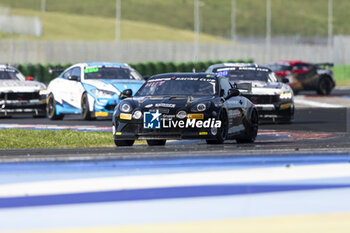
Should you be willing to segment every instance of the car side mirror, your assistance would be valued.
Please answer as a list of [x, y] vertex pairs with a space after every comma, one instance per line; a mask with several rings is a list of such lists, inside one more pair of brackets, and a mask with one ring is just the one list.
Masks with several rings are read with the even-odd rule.
[[74, 81], [78, 81], [79, 79], [79, 77], [77, 76], [70, 76], [69, 75], [68, 80]]
[[282, 83], [288, 84], [289, 82], [289, 80], [288, 79], [283, 77], [282, 79]]
[[239, 96], [240, 95], [240, 91], [238, 89], [232, 88], [233, 89], [229, 89], [227, 97], [224, 99], [228, 99], [232, 97]]
[[125, 99], [132, 96], [132, 94], [133, 94], [131, 89], [126, 89], [124, 90], [123, 90], [119, 96], [119, 99]]
[[143, 79], [146, 81], [151, 77], [147, 75], [142, 77], [144, 78]]
[[27, 76], [26, 80], [29, 81], [34, 81], [34, 78], [30, 76]]

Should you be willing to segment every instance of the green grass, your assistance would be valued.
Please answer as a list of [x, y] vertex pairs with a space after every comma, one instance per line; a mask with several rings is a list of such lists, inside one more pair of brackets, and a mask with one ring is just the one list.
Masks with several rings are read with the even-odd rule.
[[[327, 14], [328, 0], [271, 0], [272, 10], [272, 35], [327, 35]], [[160, 24], [169, 27], [189, 30], [193, 30], [193, 0], [122, 0], [122, 17], [124, 19], [146, 23]], [[201, 28], [203, 32], [214, 35], [225, 36], [230, 36], [230, 30], [231, 0], [201, 0]], [[238, 34], [242, 36], [255, 35], [259, 35], [263, 36], [265, 34], [266, 0], [237, 0], [237, 28]], [[115, 15], [115, 0], [47, 0], [47, 10], [50, 12], [59, 12], [109, 18], [114, 19]], [[349, 14], [350, 4], [350, 0], [334, 0], [334, 34], [350, 34], [350, 19]], [[14, 8], [18, 8], [40, 10], [40, 4], [41, 0], [0, 0], [0, 4], [8, 5]]]
[[[11, 12], [16, 15], [29, 16], [39, 16], [43, 23], [44, 34], [39, 38], [46, 40], [101, 40], [106, 41], [115, 39], [115, 20], [110, 18], [98, 17], [97, 16], [91, 17], [83, 15], [78, 15], [54, 12], [44, 13], [32, 10], [15, 9]], [[123, 20], [121, 28], [122, 40], [153, 40], [164, 41], [168, 40], [181, 41], [193, 41], [194, 35], [192, 31], [178, 29], [150, 23], [140, 22], [128, 20]], [[204, 42], [224, 42], [226, 40], [213, 36], [202, 34], [200, 39]], [[0, 33], [0, 38], [37, 39], [35, 36], [13, 35], [8, 35]]]
[[338, 65], [334, 67], [333, 68], [334, 76], [336, 80], [336, 85], [339, 86], [350, 86], [350, 66], [348, 65]]
[[14, 129], [0, 129], [0, 149], [21, 148], [54, 148], [77, 147], [106, 147], [115, 146], [114, 144], [113, 137], [111, 132], [86, 132], [82, 131], [62, 130], [55, 131], [49, 130], [36, 130]]

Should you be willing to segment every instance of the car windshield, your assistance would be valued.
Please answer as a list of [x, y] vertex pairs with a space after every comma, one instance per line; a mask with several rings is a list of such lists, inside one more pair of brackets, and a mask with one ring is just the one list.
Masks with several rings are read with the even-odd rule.
[[110, 67], [86, 67], [84, 70], [85, 75], [85, 79], [130, 79], [143, 80], [143, 79], [140, 74], [137, 73], [134, 69], [130, 68]]
[[215, 95], [216, 91], [216, 79], [212, 78], [198, 77], [169, 77], [167, 78], [151, 79], [146, 82], [136, 94], [135, 96], [211, 96]]
[[5, 68], [0, 68], [0, 80], [24, 80], [24, 76], [23, 78], [22, 75], [17, 71], [13, 69]]
[[253, 81], [272, 82], [277, 82], [277, 78], [275, 77], [274, 73], [265, 68], [247, 67], [225, 67], [223, 68], [217, 68], [214, 72], [219, 75], [222, 76], [229, 78], [230, 81]]
[[292, 68], [288, 65], [275, 63], [273, 64], [269, 64], [268, 66], [271, 70], [275, 72], [278, 71], [282, 71], [289, 70]]

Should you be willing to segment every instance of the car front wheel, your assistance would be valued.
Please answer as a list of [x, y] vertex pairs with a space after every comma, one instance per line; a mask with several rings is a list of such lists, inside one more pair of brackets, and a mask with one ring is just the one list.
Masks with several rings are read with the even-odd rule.
[[166, 141], [167, 140], [147, 140], [147, 144], [150, 146], [161, 146], [165, 145]]
[[227, 136], [228, 130], [228, 121], [226, 116], [224, 112], [221, 112], [219, 118], [220, 119], [222, 123], [221, 127], [217, 129], [216, 139], [210, 139], [206, 140], [207, 144], [223, 144]]
[[82, 117], [85, 120], [92, 120], [96, 119], [92, 116], [92, 112], [89, 110], [89, 106], [88, 97], [87, 93], [84, 93], [81, 100]]
[[115, 144], [117, 147], [124, 146], [132, 146], [134, 144], [134, 140], [114, 140]]
[[64, 114], [57, 114], [56, 107], [56, 102], [52, 93], [48, 96], [47, 109], [47, 114], [49, 119], [52, 120], [62, 120], [64, 118]]
[[250, 119], [246, 127], [246, 131], [245, 131], [244, 135], [236, 139], [237, 143], [253, 143], [255, 140], [257, 135], [258, 129], [258, 113], [255, 111], [253, 111], [251, 115]]
[[319, 82], [318, 86], [317, 93], [321, 95], [329, 95], [332, 89], [332, 84], [329, 78], [325, 77], [327, 78], [322, 78]]

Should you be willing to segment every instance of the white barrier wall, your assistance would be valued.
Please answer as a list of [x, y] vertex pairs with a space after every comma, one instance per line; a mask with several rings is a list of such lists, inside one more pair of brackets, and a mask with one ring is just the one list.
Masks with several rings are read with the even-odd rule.
[[29, 35], [36, 36], [38, 37], [42, 35], [42, 25], [40, 19], [37, 17], [31, 17], [15, 16], [9, 15], [3, 14], [5, 15], [0, 15], [0, 31], [10, 34], [16, 34]]
[[[134, 41], [115, 43], [117, 42], [97, 42], [75, 41], [36, 41], [14, 40], [0, 40], [0, 63], [72, 63], [86, 61], [137, 62], [150, 61], [192, 61], [194, 58], [194, 47], [193, 43], [183, 42], [150, 42], [142, 41], [138, 42]], [[284, 59], [297, 59], [314, 62], [334, 62], [337, 64], [350, 64], [350, 37], [337, 36], [334, 40], [334, 46], [329, 48], [325, 45], [285, 44], [274, 44], [270, 47], [260, 43], [242, 43], [238, 44], [222, 43], [201, 43], [198, 60], [239, 59], [246, 59], [250, 58], [259, 63], [268, 63], [272, 61]]]

